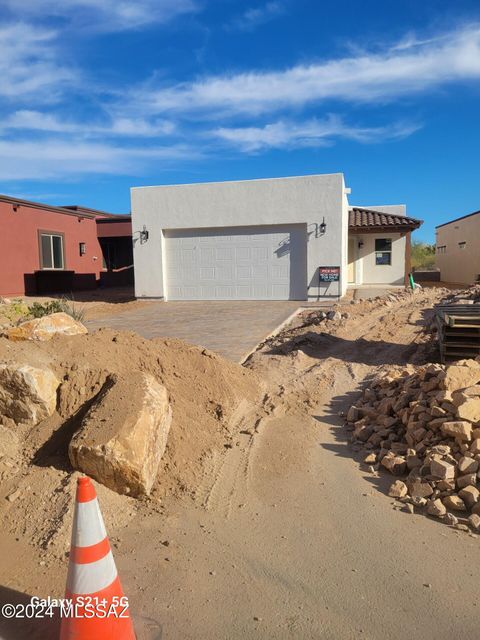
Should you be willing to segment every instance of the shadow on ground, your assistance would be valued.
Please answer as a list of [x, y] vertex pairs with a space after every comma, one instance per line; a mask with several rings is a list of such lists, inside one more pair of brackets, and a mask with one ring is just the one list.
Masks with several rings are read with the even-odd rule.
[[67, 293], [53, 293], [42, 295], [33, 295], [32, 297], [36, 299], [43, 297], [50, 299], [55, 298], [60, 299], [65, 297], [76, 302], [102, 302], [114, 304], [119, 304], [129, 302], [136, 300], [133, 286], [127, 286], [125, 287], [100, 287], [93, 289], [79, 291], [75, 291]]
[[[322, 447], [335, 455], [352, 460], [358, 464], [359, 472], [367, 482], [378, 491], [386, 496], [390, 501], [395, 500], [387, 495], [393, 482], [398, 479], [403, 480], [403, 476], [394, 476], [380, 467], [378, 474], [367, 472], [363, 460], [370, 451], [362, 447], [357, 450], [353, 448], [350, 442], [351, 431], [346, 428], [344, 415], [360, 396], [364, 388], [368, 386], [371, 377], [364, 380], [357, 390], [334, 397], [326, 408], [325, 415], [314, 415], [314, 419], [324, 424], [330, 425], [330, 431], [335, 438], [336, 444], [326, 444], [322, 443]], [[445, 526], [445, 524], [433, 517], [428, 516], [422, 509], [415, 509], [415, 512], [425, 516], [439, 526]], [[404, 515], [412, 515], [405, 511]]]
[[[41, 615], [41, 609], [34, 610], [26, 606], [30, 604], [32, 596], [4, 586], [0, 586], [0, 608], [4, 614], [0, 616], [0, 640], [58, 640], [60, 631], [60, 618], [57, 610], [52, 610], [52, 616], [29, 618], [34, 611], [37, 615]], [[15, 617], [8, 618], [5, 614], [9, 615], [14, 612]], [[5, 605], [12, 605], [6, 608]]]
[[418, 345], [414, 344], [407, 345], [383, 341], [374, 341], [363, 338], [351, 340], [325, 333], [306, 332], [300, 336], [291, 338], [279, 345], [272, 346], [266, 353], [273, 355], [285, 355], [295, 349], [301, 350], [312, 358], [324, 359], [331, 356], [349, 363], [356, 363], [374, 366], [383, 364], [390, 365], [405, 365], [417, 351]]
[[[348, 363], [354, 363], [372, 366], [391, 365], [404, 365], [408, 363], [439, 362], [438, 344], [433, 340], [434, 334], [429, 334], [432, 340], [418, 343], [414, 342], [409, 344], [393, 342], [382, 340], [370, 340], [363, 336], [353, 340], [335, 335], [327, 332], [316, 332], [311, 330], [295, 335], [288, 335], [282, 343], [276, 343], [270, 346], [265, 352], [271, 355], [287, 355], [294, 350], [300, 350], [312, 358], [322, 359], [333, 357]], [[418, 312], [419, 316], [408, 323], [421, 329], [428, 327], [431, 323], [433, 315], [433, 309], [423, 309]]]

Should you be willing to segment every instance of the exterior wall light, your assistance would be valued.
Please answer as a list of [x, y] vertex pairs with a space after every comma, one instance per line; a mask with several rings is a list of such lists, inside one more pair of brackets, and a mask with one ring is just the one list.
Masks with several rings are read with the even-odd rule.
[[146, 227], [146, 225], [143, 225], [143, 229], [140, 232], [140, 241], [142, 244], [147, 242], [149, 238], [149, 232]]
[[359, 249], [363, 248], [364, 244], [363, 240], [360, 240], [358, 243], [358, 247]]
[[326, 228], [327, 226], [325, 221], [325, 217], [323, 217], [323, 220], [319, 227], [320, 231], [320, 232], [322, 235], [326, 233]]

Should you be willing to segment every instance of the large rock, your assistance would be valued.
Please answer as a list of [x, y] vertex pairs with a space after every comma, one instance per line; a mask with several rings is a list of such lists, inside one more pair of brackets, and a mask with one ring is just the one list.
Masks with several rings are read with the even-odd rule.
[[399, 498], [403, 497], [407, 495], [408, 491], [406, 484], [400, 480], [396, 480], [390, 487], [388, 493], [389, 497]]
[[447, 367], [446, 371], [438, 375], [442, 378], [442, 384], [443, 388], [450, 391], [455, 391], [476, 385], [480, 380], [480, 363], [473, 360], [465, 360], [463, 365], [456, 364]]
[[43, 341], [50, 340], [55, 334], [68, 335], [68, 336], [89, 333], [85, 326], [64, 312], [59, 312], [31, 320], [25, 322], [16, 327], [11, 328], [5, 333], [10, 340], [30, 340]]
[[82, 471], [113, 490], [135, 496], [149, 494], [157, 474], [160, 461], [166, 447], [172, 416], [167, 390], [151, 374], [135, 372], [126, 379], [119, 379], [115, 376], [110, 377], [96, 401], [84, 418], [80, 428], [71, 441], [69, 448], [69, 456], [73, 467]]
[[450, 509], [458, 511], [466, 511], [465, 502], [464, 504], [463, 500], [458, 496], [454, 494], [453, 495], [447, 496], [443, 498], [443, 503], [447, 509]]
[[22, 423], [35, 425], [52, 414], [55, 410], [57, 401], [57, 390], [60, 382], [49, 368], [42, 369], [23, 364], [0, 364], [0, 414], [12, 419], [16, 423]]
[[469, 508], [471, 508], [479, 502], [480, 496], [480, 491], [474, 485], [469, 485], [459, 491], [458, 495]]
[[444, 422], [441, 427], [442, 432], [449, 436], [454, 437], [457, 441], [468, 442], [472, 439], [472, 427], [470, 423], [466, 421], [452, 421], [448, 422]]
[[463, 398], [461, 403], [457, 409], [457, 415], [459, 419], [463, 420], [467, 420], [473, 423], [480, 423], [480, 397], [467, 397]]
[[433, 459], [430, 464], [430, 469], [432, 475], [438, 478], [447, 480], [455, 478], [455, 466], [443, 460], [439, 459]]
[[427, 504], [426, 510], [428, 514], [437, 517], [442, 517], [446, 515], [446, 508], [440, 499], [430, 500]]
[[457, 406], [461, 405], [465, 400], [472, 398], [476, 398], [480, 397], [480, 385], [476, 385], [455, 391], [451, 394], [452, 396], [451, 400], [454, 405]]
[[480, 531], [480, 516], [476, 514], [472, 514], [468, 519], [470, 526], [476, 531]]
[[473, 458], [467, 457], [461, 457], [458, 463], [458, 470], [460, 474], [476, 473], [479, 467], [479, 462]]
[[434, 491], [431, 484], [429, 482], [421, 480], [420, 478], [408, 478], [406, 482], [408, 489], [408, 491], [411, 497], [420, 497], [427, 498], [431, 496]]

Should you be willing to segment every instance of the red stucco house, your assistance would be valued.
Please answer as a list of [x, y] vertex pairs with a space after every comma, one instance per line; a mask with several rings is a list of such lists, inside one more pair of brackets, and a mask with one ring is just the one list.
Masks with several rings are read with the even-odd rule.
[[0, 295], [32, 295], [52, 292], [65, 292], [119, 284], [133, 283], [132, 229], [130, 216], [113, 214], [77, 206], [58, 207], [0, 195]]

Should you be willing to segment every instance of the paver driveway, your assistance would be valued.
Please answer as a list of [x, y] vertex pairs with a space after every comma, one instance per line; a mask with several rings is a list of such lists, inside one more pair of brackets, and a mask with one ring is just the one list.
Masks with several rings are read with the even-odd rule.
[[147, 305], [137, 309], [93, 320], [86, 323], [90, 330], [107, 326], [111, 328], [134, 331], [147, 338], [167, 336], [179, 338], [191, 343], [203, 346], [235, 361], [239, 361], [299, 307], [306, 303], [296, 301], [221, 301], [167, 302], [153, 301]]

